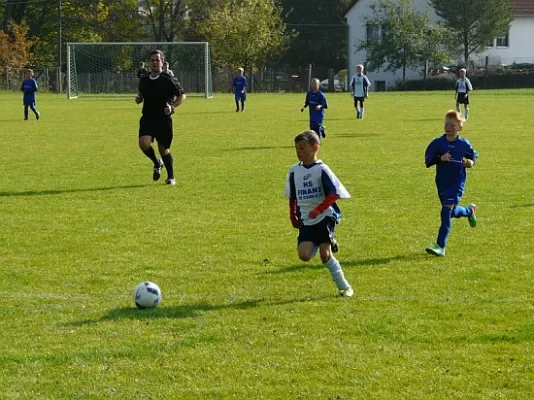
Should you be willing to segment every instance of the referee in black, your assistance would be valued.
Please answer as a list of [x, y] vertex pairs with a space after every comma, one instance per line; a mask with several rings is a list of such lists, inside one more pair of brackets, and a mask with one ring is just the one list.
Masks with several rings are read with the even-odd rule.
[[[139, 92], [135, 100], [137, 104], [143, 103], [142, 116], [140, 120], [139, 135], [139, 146], [143, 153], [154, 163], [153, 180], [156, 181], [160, 179], [162, 167], [165, 166], [167, 173], [166, 185], [176, 185], [173, 167], [173, 160], [170, 149], [173, 138], [172, 114], [175, 108], [182, 104], [186, 96], [181, 86], [177, 80], [162, 72], [164, 61], [164, 55], [162, 51], [156, 50], [150, 53], [150, 74], [142, 77], [139, 83]], [[161, 160], [158, 159], [152, 146], [153, 139], [156, 139]]]

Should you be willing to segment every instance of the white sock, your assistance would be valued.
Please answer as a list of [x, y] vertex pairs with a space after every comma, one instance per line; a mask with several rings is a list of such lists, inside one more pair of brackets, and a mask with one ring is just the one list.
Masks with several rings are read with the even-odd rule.
[[341, 266], [339, 262], [336, 258], [332, 256], [324, 265], [328, 268], [332, 278], [336, 285], [339, 290], [344, 290], [350, 287], [349, 283], [347, 281], [344, 276]]

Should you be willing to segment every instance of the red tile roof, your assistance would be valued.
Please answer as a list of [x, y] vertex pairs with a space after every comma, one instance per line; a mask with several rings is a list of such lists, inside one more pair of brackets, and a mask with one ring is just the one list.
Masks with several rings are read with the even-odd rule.
[[[530, 15], [534, 15], [534, 0], [512, 0], [512, 4], [513, 14], [519, 16]], [[343, 13], [345, 16], [359, 0], [352, 0], [346, 8]]]
[[513, 0], [513, 9], [514, 15], [534, 15], [534, 0]]

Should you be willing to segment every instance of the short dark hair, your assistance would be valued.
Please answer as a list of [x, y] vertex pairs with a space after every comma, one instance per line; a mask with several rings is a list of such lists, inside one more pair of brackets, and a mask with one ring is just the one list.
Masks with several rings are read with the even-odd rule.
[[160, 50], [155, 50], [150, 53], [149, 57], [150, 59], [152, 55], [159, 54], [162, 62], [166, 61], [165, 60], [165, 57], [163, 52]]
[[311, 130], [307, 130], [302, 132], [295, 137], [294, 142], [297, 143], [304, 140], [305, 141], [311, 145], [317, 145], [321, 142], [318, 135], [315, 131]]

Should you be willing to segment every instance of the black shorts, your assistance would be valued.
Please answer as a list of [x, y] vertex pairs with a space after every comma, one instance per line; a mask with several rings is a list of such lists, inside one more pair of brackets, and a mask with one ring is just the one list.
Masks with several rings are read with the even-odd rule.
[[170, 148], [172, 143], [173, 137], [173, 131], [172, 118], [166, 116], [161, 118], [149, 118], [142, 116], [140, 120], [139, 137], [146, 136], [151, 136], [152, 138], [157, 140], [158, 144], [166, 148]]
[[318, 246], [323, 243], [332, 243], [333, 241], [336, 222], [333, 218], [327, 217], [318, 223], [314, 225], [306, 225], [299, 228], [298, 243], [307, 242], [312, 242]]
[[365, 100], [365, 97], [354, 97], [354, 107], [357, 107], [358, 103], [358, 100], [362, 106]]
[[457, 93], [457, 103], [462, 104], [468, 105], [469, 104], [469, 100], [468, 93]]

